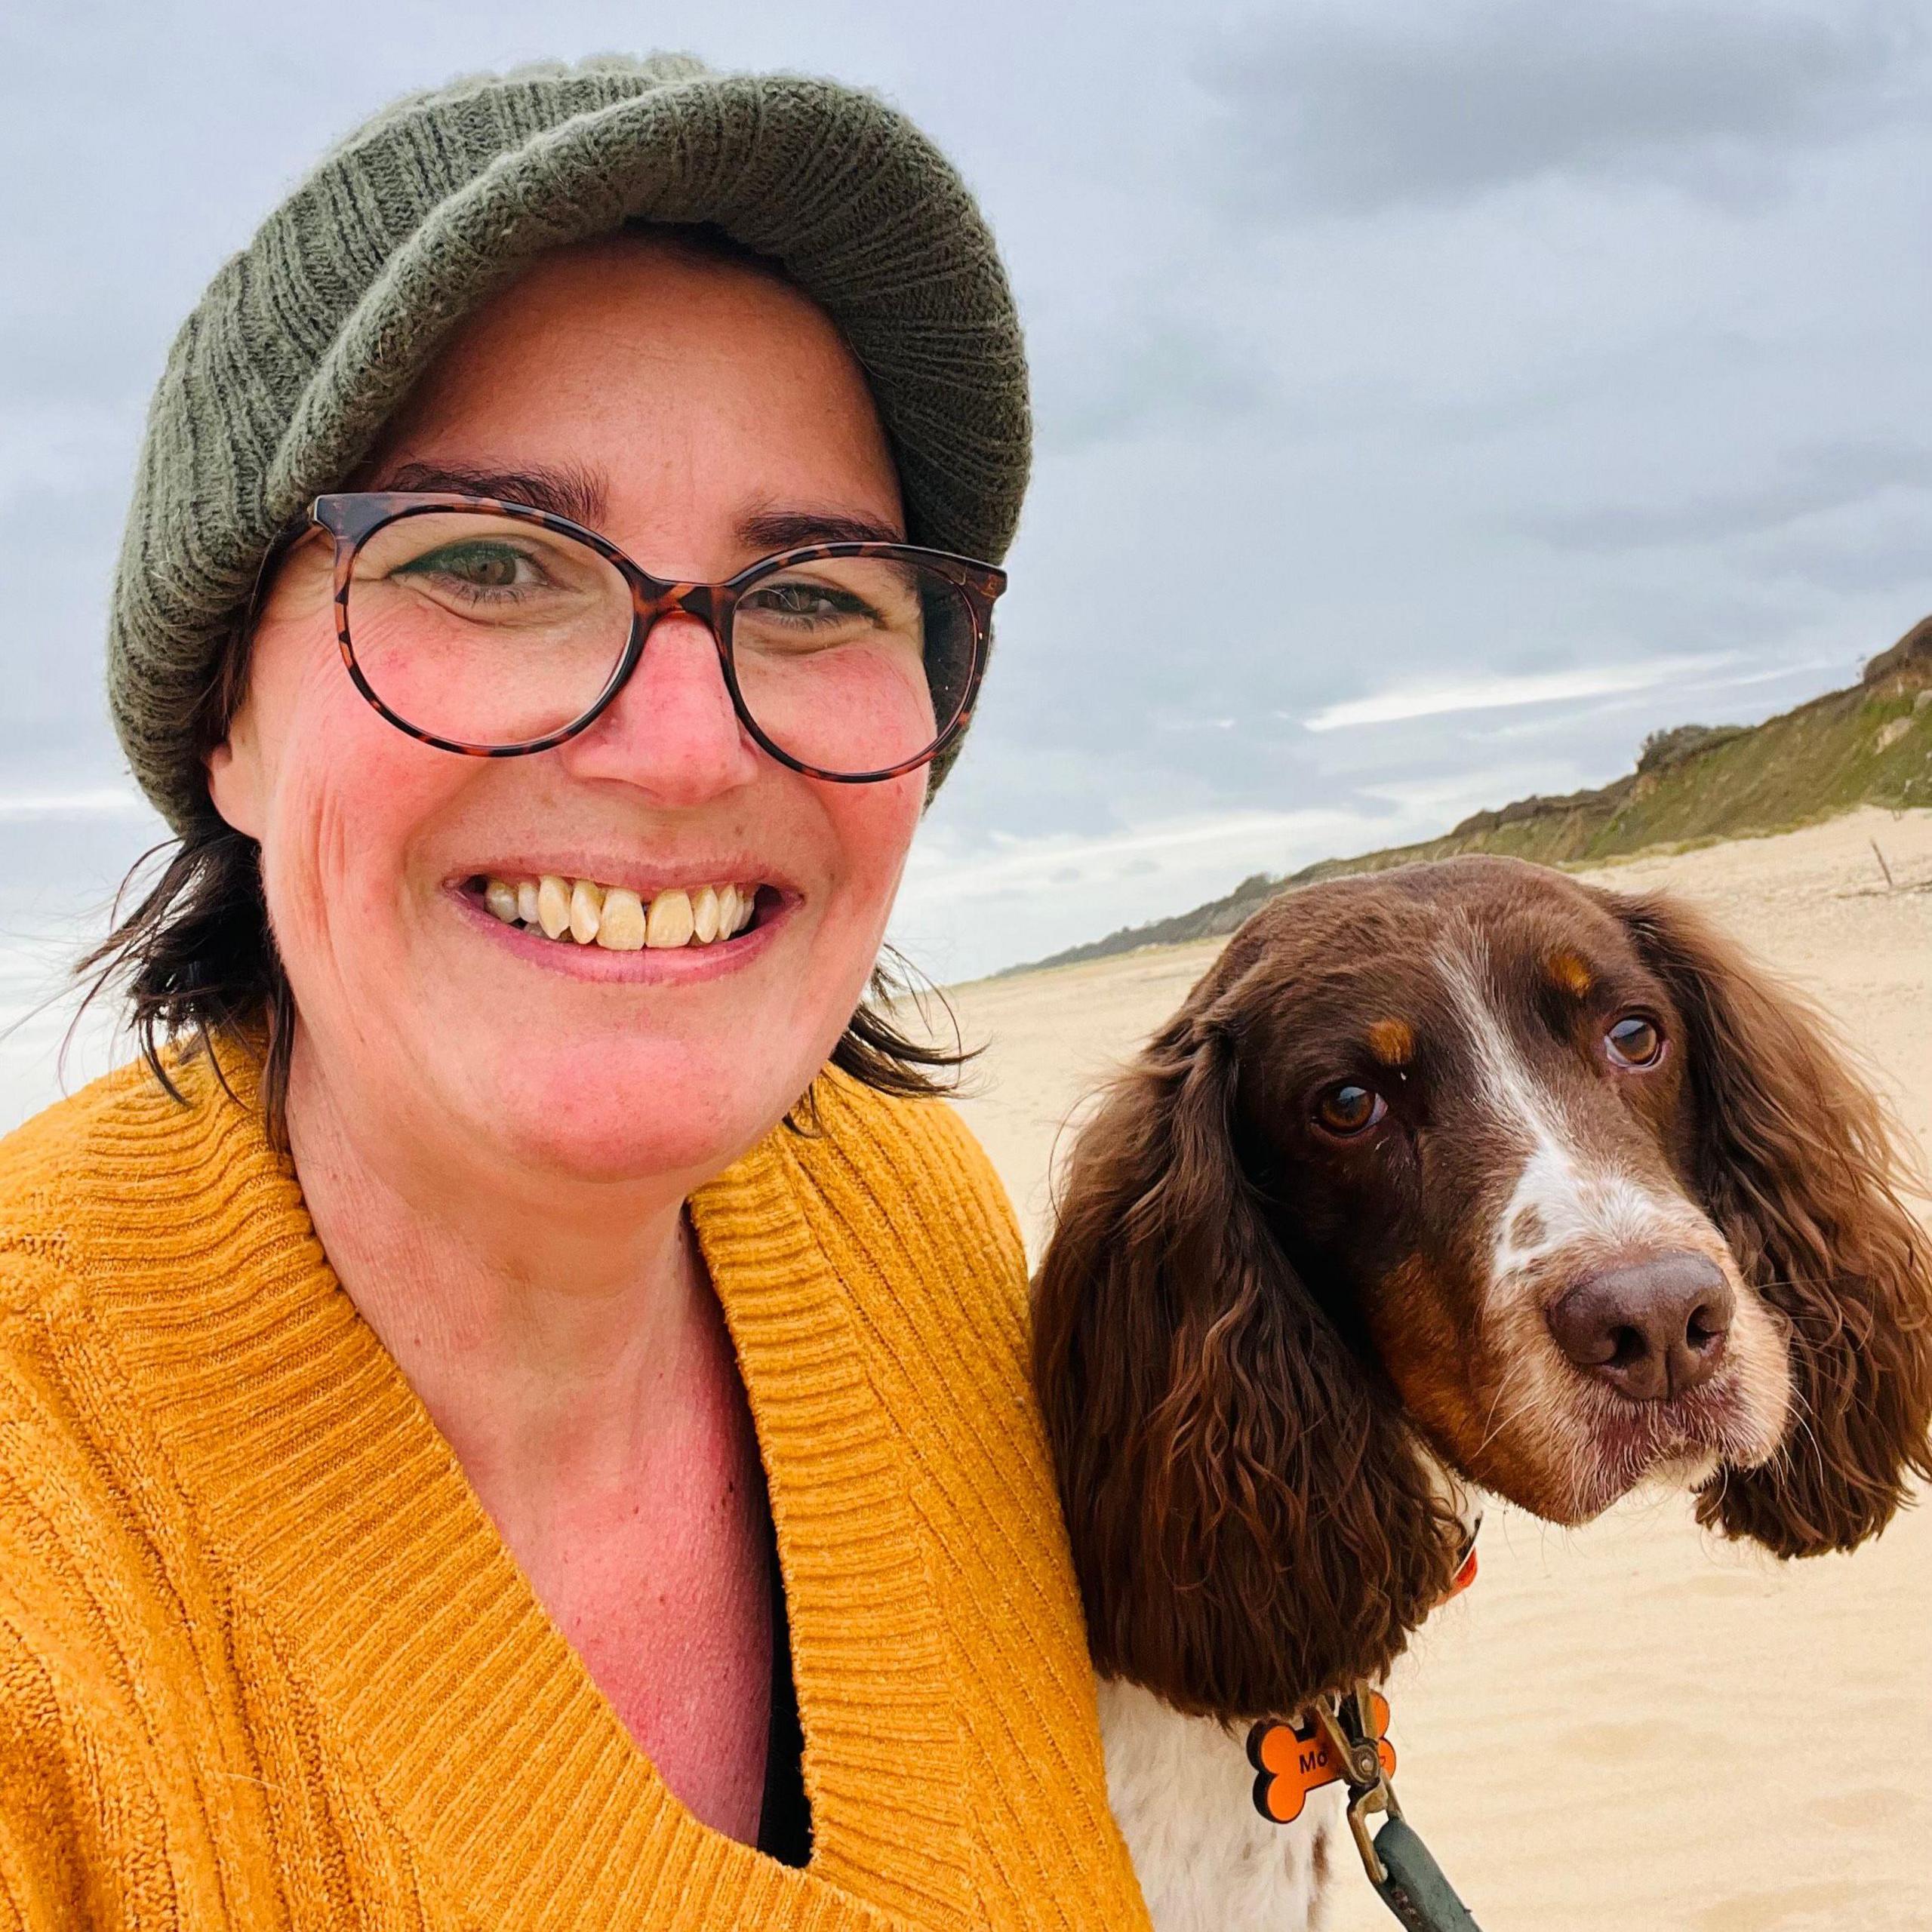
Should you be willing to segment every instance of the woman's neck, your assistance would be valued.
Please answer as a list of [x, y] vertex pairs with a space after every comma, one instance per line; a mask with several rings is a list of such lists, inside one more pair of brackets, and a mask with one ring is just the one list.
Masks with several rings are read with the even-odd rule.
[[426, 1164], [423, 1134], [328, 1080], [297, 1031], [287, 1109], [291, 1146], [309, 1214], [337, 1276], [436, 1423], [532, 1588], [639, 1747], [686, 1805], [713, 1827], [749, 1842], [758, 1829], [770, 1697], [769, 1524], [756, 1441], [730, 1339], [684, 1213], [681, 1189], [573, 1185], [568, 1177], [521, 1174], [441, 1149], [442, 1168]]
[[534, 1527], [561, 1487], [586, 1496], [623, 1489], [650, 1459], [651, 1438], [697, 1352], [712, 1349], [719, 1317], [675, 1184], [587, 1183], [464, 1160], [463, 1149], [439, 1149], [443, 1165], [425, 1161], [425, 1142], [331, 1080], [299, 1030], [292, 1058], [287, 1113], [291, 1146], [306, 1204], [337, 1277], [415, 1390], [513, 1543], [515, 1518]]

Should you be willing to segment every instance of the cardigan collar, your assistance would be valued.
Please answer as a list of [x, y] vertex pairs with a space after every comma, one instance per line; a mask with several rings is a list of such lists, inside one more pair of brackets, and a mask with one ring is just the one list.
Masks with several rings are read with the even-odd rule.
[[904, 1475], [906, 1449], [866, 1370], [862, 1312], [832, 1268], [803, 1204], [811, 1186], [782, 1128], [691, 1201], [692, 1218], [736, 1348], [765, 1466], [787, 1595], [815, 1835], [811, 1866], [792, 1871], [701, 1824], [681, 1804], [635, 1745], [532, 1592], [434, 1423], [329, 1268], [288, 1161], [268, 1145], [247, 1069], [229, 1066], [232, 1095], [199, 1063], [180, 1069], [187, 1110], [160, 1097], [129, 1112], [144, 1124], [74, 1182], [82, 1192], [108, 1192], [89, 1273], [126, 1369], [235, 1595], [314, 1698], [331, 1743], [354, 1761], [451, 1895], [490, 1926], [755, 1924], [786, 1917], [808, 1894], [823, 1932], [879, 1932], [900, 1913], [926, 1925], [964, 1927], [970, 1915], [966, 1819], [939, 1611]]

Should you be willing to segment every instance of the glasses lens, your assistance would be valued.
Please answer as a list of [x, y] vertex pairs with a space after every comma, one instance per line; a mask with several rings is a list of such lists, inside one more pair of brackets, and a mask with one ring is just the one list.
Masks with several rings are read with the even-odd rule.
[[508, 746], [541, 738], [573, 724], [598, 701], [622, 659], [633, 618], [629, 589], [614, 565], [577, 540], [515, 518], [469, 512], [438, 512], [405, 516], [381, 527], [362, 544], [352, 563], [346, 608], [348, 635], [357, 665], [371, 688], [393, 714], [424, 734], [470, 746]]
[[921, 757], [952, 728], [964, 706], [974, 663], [977, 628], [972, 606], [958, 586], [934, 569], [903, 559], [862, 557], [823, 558], [781, 566], [744, 589], [732, 615], [731, 658], [746, 710], [771, 743], [801, 763], [838, 776], [858, 776], [888, 770]]

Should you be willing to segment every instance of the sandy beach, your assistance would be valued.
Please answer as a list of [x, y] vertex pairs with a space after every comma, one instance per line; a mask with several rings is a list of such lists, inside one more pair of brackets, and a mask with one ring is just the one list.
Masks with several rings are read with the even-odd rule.
[[[1863, 1932], [1932, 1925], [1932, 1509], [1912, 1511], [1859, 1555], [1790, 1566], [1700, 1536], [1681, 1503], [1647, 1502], [1571, 1533], [1494, 1511], [1484, 1530], [1478, 1585], [1424, 1630], [1391, 1690], [1404, 1804], [1488, 1932], [1807, 1931], [1857, 1925]], [[1700, 904], [1833, 1015], [1922, 1150], [1932, 1143], [1932, 813], [1868, 811], [1792, 834], [1637, 860], [1593, 875], [1618, 884], [1668, 888]], [[1035, 1251], [1049, 1219], [1048, 1177], [1057, 1138], [1084, 1094], [1171, 1011], [1215, 952], [1211, 942], [968, 986], [949, 995], [968, 1039], [988, 1043], [964, 1108], [1004, 1177]], [[1367, 1932], [1394, 1924], [1352, 1867], [1344, 1872], [1333, 1932]]]

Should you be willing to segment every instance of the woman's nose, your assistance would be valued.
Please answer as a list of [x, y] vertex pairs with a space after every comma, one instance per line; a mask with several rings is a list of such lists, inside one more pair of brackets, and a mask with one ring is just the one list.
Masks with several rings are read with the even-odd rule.
[[574, 777], [613, 780], [638, 787], [666, 804], [697, 804], [755, 779], [761, 753], [740, 724], [726, 685], [718, 649], [709, 627], [691, 614], [678, 611], [660, 619], [647, 636], [640, 660], [623, 689], [592, 724], [556, 749]]

